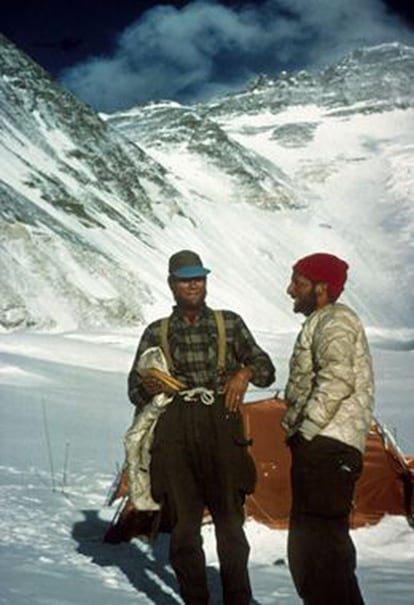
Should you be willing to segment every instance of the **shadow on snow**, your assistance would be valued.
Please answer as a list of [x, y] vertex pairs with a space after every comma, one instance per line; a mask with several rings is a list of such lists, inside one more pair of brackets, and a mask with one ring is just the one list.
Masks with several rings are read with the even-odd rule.
[[[83, 510], [84, 519], [73, 525], [72, 536], [77, 544], [77, 552], [91, 559], [93, 563], [101, 567], [113, 566], [119, 568], [128, 579], [131, 585], [140, 593], [144, 594], [156, 603], [161, 603], [165, 605], [175, 605], [182, 603], [175, 575], [168, 562], [169, 534], [159, 534], [152, 547], [143, 541], [136, 539], [128, 543], [112, 544], [103, 542], [103, 537], [108, 527], [108, 522], [100, 519], [96, 510]], [[222, 604], [221, 591], [221, 584], [219, 572], [215, 568], [210, 566], [207, 570], [211, 605], [218, 605]], [[257, 601], [252, 601], [252, 605], [259, 605]]]

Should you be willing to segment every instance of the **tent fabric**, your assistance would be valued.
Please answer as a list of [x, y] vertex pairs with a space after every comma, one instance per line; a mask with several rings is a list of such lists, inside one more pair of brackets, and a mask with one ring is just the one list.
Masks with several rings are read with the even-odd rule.
[[[281, 399], [269, 399], [247, 403], [241, 407], [246, 435], [252, 439], [251, 453], [256, 463], [258, 478], [255, 492], [246, 498], [246, 515], [272, 528], [284, 529], [288, 527], [291, 501], [290, 482], [290, 452], [285, 442], [285, 433], [280, 423], [285, 407]], [[414, 456], [403, 456], [391, 436], [378, 422], [374, 421], [368, 434], [366, 450], [364, 456], [364, 470], [356, 486], [353, 510], [350, 517], [350, 523], [353, 528], [376, 524], [386, 515], [404, 515], [414, 528]], [[138, 511], [132, 506], [128, 496], [128, 478], [126, 468], [124, 468], [108, 500], [108, 504], [123, 497], [110, 530], [118, 529], [118, 533], [113, 532], [114, 541], [128, 540], [135, 535], [154, 533], [154, 524], [164, 522], [154, 520], [154, 516], [146, 511]]]
[[[255, 402], [243, 406], [242, 410], [247, 434], [251, 436], [253, 440], [251, 451], [256, 463], [258, 474], [258, 481], [255, 493], [247, 499], [247, 513], [255, 519], [275, 528], [287, 528], [291, 501], [290, 484], [290, 452], [285, 443], [285, 435], [280, 423], [285, 408], [282, 401], [274, 399]], [[414, 479], [414, 466], [412, 458], [406, 457], [401, 453], [392, 438], [378, 422], [374, 420], [368, 435], [362, 474], [356, 485], [353, 509], [350, 520], [351, 528], [375, 524], [385, 515], [406, 515], [411, 525], [414, 513], [413, 493]]]

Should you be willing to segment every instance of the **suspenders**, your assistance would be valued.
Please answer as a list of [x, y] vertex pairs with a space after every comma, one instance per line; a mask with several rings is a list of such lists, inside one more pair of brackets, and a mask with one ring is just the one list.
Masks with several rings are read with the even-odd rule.
[[223, 313], [221, 310], [214, 310], [214, 312], [218, 333], [218, 347], [217, 368], [218, 376], [224, 375], [226, 363], [226, 338], [225, 323]]
[[[218, 332], [218, 344], [217, 367], [218, 376], [220, 376], [225, 373], [226, 357], [226, 340], [225, 323], [223, 313], [221, 310], [213, 310]], [[173, 367], [173, 366], [168, 339], [169, 317], [161, 318], [160, 335], [161, 347], [164, 353], [170, 371]]]
[[161, 347], [165, 356], [168, 368], [171, 372], [173, 365], [169, 346], [168, 337], [169, 317], [161, 318], [160, 333], [160, 341]]

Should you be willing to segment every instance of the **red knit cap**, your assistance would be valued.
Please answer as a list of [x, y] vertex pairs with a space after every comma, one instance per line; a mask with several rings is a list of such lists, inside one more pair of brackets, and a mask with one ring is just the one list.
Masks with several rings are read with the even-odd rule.
[[315, 253], [298, 260], [293, 266], [294, 271], [313, 282], [325, 282], [328, 287], [328, 293], [331, 301], [333, 302], [337, 300], [344, 288], [347, 277], [348, 264], [339, 258], [331, 254], [325, 253]]

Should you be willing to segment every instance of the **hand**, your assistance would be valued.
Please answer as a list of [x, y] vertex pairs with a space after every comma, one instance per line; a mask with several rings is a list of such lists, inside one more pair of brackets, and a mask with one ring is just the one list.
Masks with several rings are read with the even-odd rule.
[[236, 412], [242, 403], [249, 382], [253, 376], [253, 370], [247, 366], [239, 370], [233, 375], [225, 386], [224, 390], [225, 400], [225, 405], [228, 410], [232, 412]]
[[151, 396], [154, 396], [163, 392], [165, 392], [166, 389], [162, 382], [156, 378], [148, 376], [146, 377], [142, 377], [142, 384], [147, 393]]

